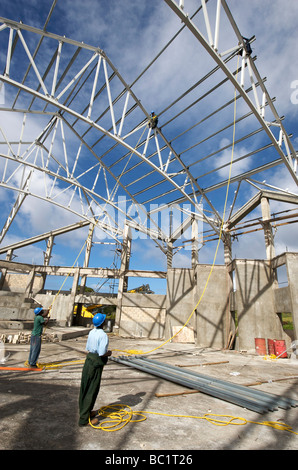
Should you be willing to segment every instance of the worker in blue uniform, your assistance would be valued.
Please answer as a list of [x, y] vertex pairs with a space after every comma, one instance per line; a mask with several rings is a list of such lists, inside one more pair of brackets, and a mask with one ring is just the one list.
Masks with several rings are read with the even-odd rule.
[[95, 417], [97, 413], [93, 408], [100, 389], [101, 379], [103, 369], [107, 362], [108, 358], [112, 353], [108, 350], [109, 342], [108, 335], [104, 332], [103, 328], [106, 315], [98, 312], [93, 318], [93, 323], [94, 327], [89, 333], [86, 345], [86, 349], [88, 352], [82, 371], [81, 384], [79, 398], [79, 425], [84, 426], [88, 424], [94, 425], [98, 424], [98, 419]]

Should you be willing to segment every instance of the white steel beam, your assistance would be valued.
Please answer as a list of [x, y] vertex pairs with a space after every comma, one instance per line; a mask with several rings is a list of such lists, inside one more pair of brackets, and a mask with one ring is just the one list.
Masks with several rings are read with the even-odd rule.
[[[164, 0], [166, 3], [177, 15], [188, 28], [206, 50], [215, 62], [218, 64], [235, 88], [240, 94], [245, 102], [249, 107], [269, 138], [272, 142], [276, 151], [282, 159], [293, 179], [298, 185], [298, 178], [294, 170], [294, 160], [296, 160], [296, 153], [291, 155], [291, 160], [285, 155], [276, 139], [254, 103], [253, 103], [248, 95], [244, 92], [243, 88], [231, 71], [228, 68], [218, 53], [206, 39], [184, 11], [182, 11], [174, 0]], [[228, 8], [225, 0], [222, 0], [222, 4], [228, 14], [228, 17], [235, 31], [238, 41], [242, 42], [244, 48], [243, 40]]]

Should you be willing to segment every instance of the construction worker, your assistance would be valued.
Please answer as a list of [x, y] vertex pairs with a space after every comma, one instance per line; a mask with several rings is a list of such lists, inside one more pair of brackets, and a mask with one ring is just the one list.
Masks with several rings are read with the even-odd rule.
[[158, 118], [154, 111], [152, 111], [151, 114], [150, 125], [149, 123], [150, 128], [155, 129], [157, 126], [158, 122]]
[[242, 56], [247, 55], [245, 56], [250, 56], [252, 53], [252, 49], [250, 44], [249, 39], [243, 37], [244, 44], [244, 48], [242, 48], [239, 52], [240, 55]]
[[93, 323], [94, 327], [89, 333], [86, 345], [86, 349], [88, 352], [82, 372], [81, 383], [79, 398], [79, 426], [84, 426], [88, 424], [94, 425], [98, 424], [98, 419], [95, 417], [98, 412], [92, 411], [100, 388], [102, 372], [105, 365], [106, 365], [108, 358], [112, 353], [108, 350], [109, 340], [108, 335], [103, 330], [104, 322], [106, 318], [106, 314], [98, 313], [93, 318]]
[[41, 338], [43, 330], [44, 325], [48, 324], [48, 315], [50, 310], [46, 308], [46, 310], [41, 307], [37, 307], [34, 311], [35, 316], [33, 329], [31, 334], [30, 345], [30, 349], [28, 361], [27, 360], [26, 365], [32, 368], [37, 368], [37, 361], [39, 357], [41, 349]]

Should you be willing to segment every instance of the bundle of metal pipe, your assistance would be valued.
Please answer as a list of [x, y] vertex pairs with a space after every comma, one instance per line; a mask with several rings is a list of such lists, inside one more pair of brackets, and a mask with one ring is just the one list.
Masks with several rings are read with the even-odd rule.
[[113, 361], [135, 368], [149, 374], [157, 376], [170, 381], [201, 392], [259, 413], [264, 413], [270, 411], [276, 411], [278, 408], [287, 409], [298, 406], [298, 401], [293, 399], [272, 394], [254, 389], [227, 381], [190, 371], [181, 370], [181, 368], [157, 361], [144, 356], [121, 356], [112, 358]]

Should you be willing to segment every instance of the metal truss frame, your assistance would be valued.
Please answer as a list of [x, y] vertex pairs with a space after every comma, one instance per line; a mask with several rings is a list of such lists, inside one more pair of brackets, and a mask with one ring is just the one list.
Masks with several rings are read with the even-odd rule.
[[[1, 244], [26, 197], [32, 196], [72, 212], [79, 221], [92, 223], [120, 244], [123, 236], [123, 221], [157, 240], [163, 250], [163, 243], [172, 240], [171, 235], [163, 230], [156, 220], [155, 214], [178, 204], [189, 203], [191, 210], [186, 217], [193, 216], [209, 226], [218, 235], [223, 223], [220, 209], [209, 196], [231, 184], [239, 184], [278, 165], [284, 164], [297, 185], [297, 154], [277, 112], [257, 68], [250, 47], [254, 37], [248, 40], [242, 37], [225, 0], [202, 1], [198, 9], [191, 17], [185, 11], [184, 1], [163, 0], [184, 24], [175, 37], [187, 28], [214, 63], [214, 67], [164, 109], [159, 115], [171, 116], [154, 130], [150, 125], [150, 114], [133, 91], [133, 85], [141, 78], [142, 74], [129, 86], [103, 50], [68, 38], [4, 18], [0, 17], [0, 43], [6, 45], [6, 59], [4, 71], [0, 76], [1, 94], [6, 97], [0, 112], [22, 117], [18, 140], [10, 139], [10, 128], [1, 127], [0, 158], [3, 164], [0, 168], [0, 187], [16, 192], [17, 196], [0, 234]], [[206, 153], [205, 145], [249, 118], [259, 126], [235, 139], [235, 147], [263, 132], [267, 139], [266, 143], [236, 158], [235, 163], [246, 160], [253, 161], [248, 171], [235, 173], [229, 178], [218, 177], [221, 169], [228, 167], [229, 163], [217, 164], [217, 156], [231, 149], [231, 143], [223, 147], [217, 143], [212, 152]], [[189, 127], [179, 129], [173, 137], [173, 122], [226, 85], [230, 85], [231, 96]], [[219, 115], [239, 101], [245, 103], [245, 110], [234, 122], [230, 112], [230, 120], [217, 129], [210, 124], [206, 133], [196, 141], [177, 150], [176, 143], [184, 136], [217, 119]], [[231, 49], [221, 50], [221, 21], [223, 14], [230, 25]], [[254, 157], [269, 149], [274, 150], [274, 154], [256, 165]], [[221, 76], [208, 91], [201, 91], [200, 87], [221, 72]], [[38, 121], [38, 132], [33, 136], [31, 132], [31, 118]], [[206, 33], [202, 32], [195, 23], [198, 14], [202, 18]], [[183, 100], [195, 90], [197, 96], [189, 105]], [[178, 101], [182, 106], [175, 115], [172, 109]], [[121, 202], [125, 195], [130, 207], [122, 207]], [[216, 4], [214, 20], [209, 10]], [[143, 73], [159, 58], [159, 53]], [[189, 223], [181, 222], [181, 231]], [[208, 169], [205, 162], [212, 162]], [[37, 177], [40, 184], [36, 190]], [[171, 39], [163, 51], [171, 44]]]
[[[250, 53], [247, 53], [246, 47], [247, 41], [241, 34], [239, 30], [228, 6], [226, 0], [217, 0], [217, 6], [215, 24], [214, 28], [215, 32], [213, 36], [207, 8], [207, 4], [206, 0], [201, 0], [207, 34], [207, 39], [203, 35], [184, 11], [184, 2], [179, 5], [173, 0], [164, 0], [169, 6], [179, 17], [196, 38], [203, 46], [225, 74], [246, 103], [268, 136], [278, 154], [288, 169], [297, 184], [298, 184], [297, 169], [297, 164], [298, 156], [285, 129], [266, 88], [262, 80]], [[225, 12], [235, 33], [235, 40], [238, 40], [238, 45], [235, 44], [235, 50], [242, 51], [242, 60], [241, 79], [239, 83], [235, 74], [231, 72], [223, 60], [227, 51], [219, 51], [219, 40], [220, 18], [223, 12]], [[244, 89], [244, 74], [247, 67], [253, 90], [253, 101], [249, 96]], [[268, 103], [275, 119], [274, 123], [265, 121], [265, 103]], [[275, 124], [279, 130], [279, 138], [277, 139], [269, 127]], [[261, 91], [261, 96], [258, 96], [257, 89], [257, 83]], [[283, 152], [281, 146], [284, 143], [285, 148]]]

